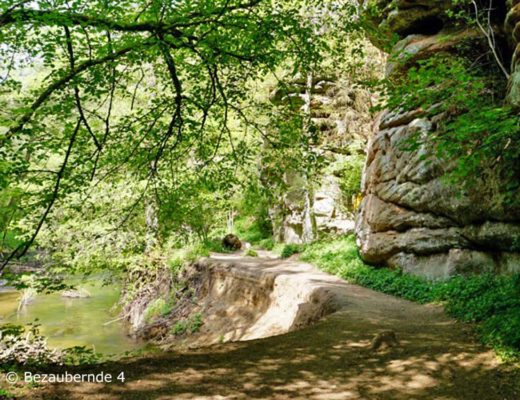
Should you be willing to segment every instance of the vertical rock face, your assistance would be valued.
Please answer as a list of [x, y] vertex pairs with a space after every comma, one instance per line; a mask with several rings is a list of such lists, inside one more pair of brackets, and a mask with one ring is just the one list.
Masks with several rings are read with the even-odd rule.
[[520, 108], [520, 0], [508, 0], [507, 5], [508, 14], [507, 15], [505, 25], [505, 29], [513, 49], [513, 55], [510, 82], [508, 96], [508, 101], [516, 107]]
[[[383, 111], [370, 141], [362, 184], [363, 197], [356, 225], [356, 232], [362, 258], [371, 264], [402, 268], [406, 272], [432, 278], [445, 278], [456, 273], [501, 272], [520, 271], [520, 193], [507, 198], [502, 189], [505, 184], [493, 170], [478, 179], [478, 183], [470, 188], [463, 188], [462, 184], [447, 184], [444, 175], [450, 170], [449, 163], [435, 158], [433, 149], [425, 145], [414, 151], [403, 151], [400, 143], [413, 135], [431, 135], [435, 133], [439, 116], [429, 117], [421, 110]], [[460, 43], [470, 44], [474, 50], [482, 46], [482, 52], [489, 51], [480, 31], [469, 27], [451, 26], [445, 11], [454, 3], [450, 1], [377, 0], [379, 7], [386, 10], [375, 23], [381, 29], [398, 35], [401, 39], [393, 49], [387, 68], [387, 75], [399, 74], [411, 66], [414, 59], [426, 59], [438, 53], [459, 55]], [[506, 23], [511, 41], [516, 47], [520, 38], [519, 23], [520, 17], [519, 0], [509, 1], [509, 12]], [[519, 68], [517, 47], [514, 72], [509, 83], [509, 98], [511, 102], [519, 101]], [[398, 60], [408, 60], [404, 65]]]
[[372, 118], [369, 111], [371, 100], [370, 94], [364, 90], [354, 88], [347, 82], [334, 77], [314, 77], [312, 84], [310, 99], [305, 98], [309, 95], [305, 87], [309, 85], [303, 80], [293, 82], [290, 88], [279, 89], [272, 93], [271, 100], [276, 103], [289, 102], [298, 106], [307, 101], [308, 111], [312, 121], [311, 129], [316, 130], [319, 140], [314, 149], [328, 160], [327, 169], [319, 172], [317, 179], [309, 179], [298, 171], [286, 171], [285, 176], [286, 189], [277, 204], [273, 205], [270, 211], [275, 240], [282, 242], [298, 244], [310, 242], [323, 233], [335, 233], [340, 234], [353, 233], [355, 225], [355, 214], [348, 206], [351, 201], [342, 189], [342, 166], [353, 158], [360, 160], [369, 135]]

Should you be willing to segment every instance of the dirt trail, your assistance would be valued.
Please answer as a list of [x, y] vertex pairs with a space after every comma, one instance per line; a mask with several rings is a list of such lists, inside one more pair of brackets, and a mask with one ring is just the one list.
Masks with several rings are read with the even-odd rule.
[[[254, 275], [273, 274], [306, 285], [311, 284], [325, 293], [332, 293], [338, 310], [311, 326], [285, 334], [257, 340], [219, 344], [201, 349], [184, 352], [170, 352], [113, 362], [93, 368], [68, 368], [68, 372], [109, 372], [116, 376], [124, 370], [126, 383], [92, 384], [63, 384], [34, 390], [29, 398], [37, 399], [244, 399], [443, 399], [484, 400], [491, 399], [520, 400], [520, 370], [498, 365], [492, 352], [480, 346], [467, 327], [446, 317], [440, 307], [413, 303], [350, 284], [316, 270], [314, 267], [294, 261], [242, 258], [234, 256], [230, 259], [220, 257], [218, 263], [238, 266]], [[385, 330], [394, 330], [399, 340], [399, 346], [377, 351], [371, 350], [371, 341], [376, 334]]]

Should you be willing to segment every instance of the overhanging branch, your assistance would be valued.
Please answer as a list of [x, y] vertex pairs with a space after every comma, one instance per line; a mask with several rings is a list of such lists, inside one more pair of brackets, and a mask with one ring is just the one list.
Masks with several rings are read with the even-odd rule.
[[0, 143], [10, 138], [22, 130], [27, 122], [29, 122], [31, 118], [38, 108], [56, 91], [64, 87], [76, 76], [90, 68], [107, 62], [115, 60], [134, 50], [139, 46], [133, 45], [122, 48], [104, 57], [98, 59], [85, 61], [69, 71], [61, 78], [49, 85], [36, 99], [31, 105], [28, 110], [19, 120], [16, 125], [9, 129], [5, 136], [0, 139]]

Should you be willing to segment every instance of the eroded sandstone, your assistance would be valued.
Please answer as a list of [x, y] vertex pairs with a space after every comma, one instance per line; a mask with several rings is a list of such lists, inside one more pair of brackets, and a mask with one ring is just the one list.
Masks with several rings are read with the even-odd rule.
[[[261, 257], [244, 257], [241, 253], [229, 254], [214, 254], [210, 257], [201, 259], [187, 267], [180, 278], [185, 282], [189, 291], [180, 296], [171, 312], [168, 316], [158, 318], [139, 328], [136, 332], [137, 336], [160, 343], [165, 346], [184, 347], [200, 347], [222, 342], [249, 340], [279, 335], [311, 325], [323, 317], [336, 311], [344, 305], [344, 291], [348, 285], [341, 279], [319, 271], [311, 265], [295, 260], [282, 260], [270, 257], [270, 254], [262, 252]], [[188, 327], [187, 331], [179, 335], [176, 326], [179, 322], [192, 320], [196, 314], [201, 323], [195, 330]]]
[[[416, 151], [405, 151], [402, 144], [412, 136], [424, 137], [436, 133], [438, 119], [444, 115], [432, 116], [424, 110], [385, 110], [369, 143], [362, 187], [364, 198], [357, 218], [356, 229], [361, 256], [369, 263], [401, 268], [407, 272], [432, 278], [442, 278], [459, 273], [500, 272], [508, 273], [520, 270], [520, 193], [506, 193], [504, 189], [507, 184], [498, 170], [490, 170], [475, 179], [476, 183], [469, 187], [445, 179], [454, 166], [450, 161], [436, 159], [434, 149], [423, 142]], [[461, 44], [489, 52], [484, 35], [478, 29], [452, 24], [444, 12], [454, 5], [451, 1], [391, 1], [379, 0], [377, 5], [387, 11], [373, 21], [381, 31], [399, 35], [400, 40], [392, 50], [387, 67], [387, 75], [391, 80], [394, 75], [402, 74], [419, 60], [427, 59], [438, 54], [465, 57]], [[514, 105], [519, 105], [520, 68], [518, 59], [520, 32], [520, 2], [516, 0], [507, 2], [506, 41], [516, 50], [513, 57], [507, 99]], [[502, 31], [496, 31], [498, 41]]]

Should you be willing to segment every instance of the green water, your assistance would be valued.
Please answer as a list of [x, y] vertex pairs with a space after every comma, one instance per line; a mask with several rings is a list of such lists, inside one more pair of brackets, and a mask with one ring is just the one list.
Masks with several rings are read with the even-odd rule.
[[102, 286], [101, 280], [83, 282], [80, 286], [86, 289], [91, 294], [91, 298], [64, 298], [58, 293], [37, 295], [34, 301], [17, 311], [20, 293], [15, 291], [8, 291], [0, 292], [0, 323], [26, 324], [38, 319], [41, 334], [48, 338], [49, 347], [64, 348], [74, 346], [86, 346], [106, 355], [113, 354], [119, 354], [142, 347], [142, 345], [128, 337], [124, 323], [118, 321], [105, 325], [106, 322], [116, 319], [118, 315], [111, 310], [117, 302], [119, 295], [119, 288], [115, 286]]

